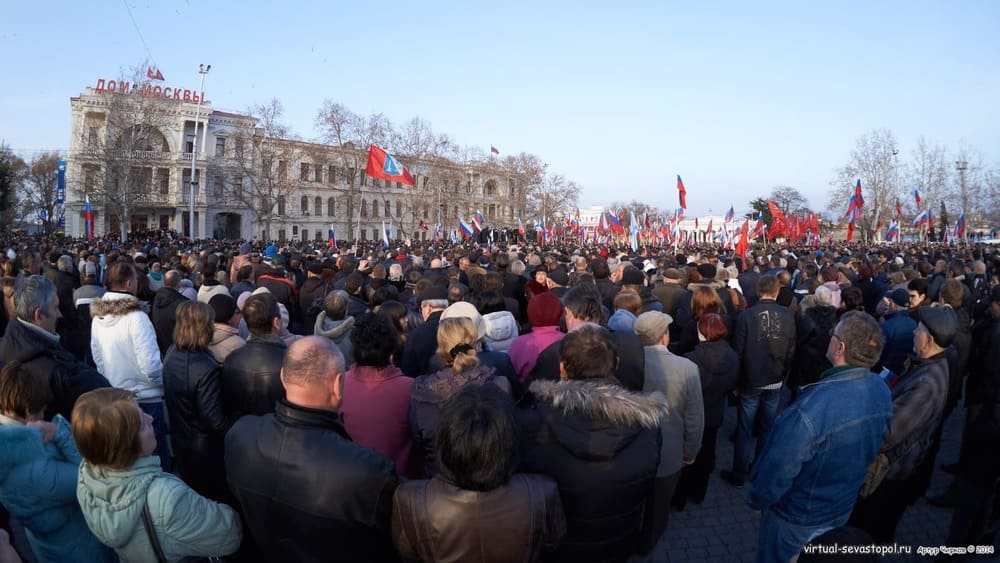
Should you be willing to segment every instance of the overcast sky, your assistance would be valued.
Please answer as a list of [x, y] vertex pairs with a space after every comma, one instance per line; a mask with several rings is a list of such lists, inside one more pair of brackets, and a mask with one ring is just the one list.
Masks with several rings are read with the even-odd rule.
[[663, 208], [676, 206], [675, 175], [681, 174], [688, 192], [688, 215], [746, 209], [748, 201], [780, 184], [798, 188], [815, 208], [825, 206], [834, 170], [845, 162], [856, 139], [870, 129], [892, 129], [905, 158], [920, 135], [954, 150], [962, 140], [982, 153], [990, 167], [1000, 164], [1000, 1], [813, 2], [329, 2], [96, 0], [70, 3], [10, 2], [0, 23], [0, 52], [5, 53], [4, 87], [0, 89], [0, 139], [26, 157], [39, 150], [67, 150], [71, 118], [69, 100], [102, 77], [111, 78], [149, 57], [160, 67], [168, 85], [197, 89], [199, 62], [213, 65], [205, 89], [215, 108], [240, 111], [274, 97], [285, 105], [287, 122], [304, 138], [315, 137], [314, 119], [323, 100], [332, 99], [361, 114], [382, 113], [397, 124], [418, 115], [460, 143], [508, 153], [531, 152], [583, 187], [582, 207], [636, 198]]

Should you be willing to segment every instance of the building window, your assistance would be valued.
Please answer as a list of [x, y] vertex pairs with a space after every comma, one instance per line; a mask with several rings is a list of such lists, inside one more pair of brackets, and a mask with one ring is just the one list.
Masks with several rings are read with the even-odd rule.
[[191, 135], [186, 137], [185, 144], [185, 153], [190, 154], [194, 152], [194, 137], [195, 136]]
[[322, 167], [318, 165], [317, 164], [314, 168], [314, 181], [320, 183], [322, 182]]
[[314, 212], [318, 217], [322, 211], [322, 200], [318, 195], [314, 200]]
[[224, 177], [220, 175], [216, 175], [214, 179], [213, 184], [213, 191], [215, 199], [222, 199], [224, 192]]
[[278, 179], [287, 179], [287, 161], [279, 160], [278, 165]]
[[423, 209], [423, 219], [428, 219], [428, 208], [425, 206]]
[[301, 232], [301, 240], [303, 241], [307, 241], [308, 239], [308, 231], [307, 229], [303, 229]]
[[398, 189], [402, 188], [401, 187], [401, 183], [397, 181], [396, 183], [395, 181], [395, 187]]
[[515, 183], [513, 179], [508, 179], [509, 197], [515, 197], [516, 190], [515, 189]]
[[233, 197], [237, 200], [241, 200], [244, 198], [243, 185], [243, 176], [236, 176], [233, 181]]
[[157, 179], [156, 181], [159, 193], [164, 195], [169, 193], [169, 169], [157, 169]]
[[[235, 141], [234, 146], [234, 157], [237, 159], [242, 159], [244, 154], [244, 141], [241, 139]], [[270, 170], [270, 161], [268, 161], [268, 170]]]
[[90, 126], [88, 130], [88, 146], [96, 146], [98, 142], [98, 127], [94, 126]]
[[306, 196], [302, 196], [300, 200], [300, 204], [302, 214], [308, 213], [309, 203], [309, 198]]
[[322, 233], [321, 231], [317, 231], [315, 235], [315, 240], [316, 242], [320, 242], [323, 240], [322, 237]]
[[429, 181], [429, 177], [425, 176], [424, 176], [422, 180], [422, 185], [423, 189], [427, 189]]
[[327, 216], [333, 217], [335, 214], [335, 200], [332, 196], [327, 199]]
[[373, 187], [378, 188], [382, 187], [381, 186], [381, 180], [373, 177], [372, 182]]
[[334, 166], [329, 166], [327, 173], [327, 179], [328, 183], [332, 184], [336, 182], [337, 174], [337, 168]]
[[367, 217], [368, 213], [367, 209], [367, 203], [365, 199], [362, 199], [361, 202], [360, 213], [362, 217]]
[[385, 200], [384, 203], [385, 216], [390, 218], [391, 214], [391, 205], [389, 200]]
[[367, 181], [367, 176], [366, 172], [362, 171], [360, 173], [360, 184], [361, 186], [365, 186]]
[[305, 181], [309, 180], [309, 163], [300, 163], [300, 180]]
[[401, 201], [397, 199], [396, 204], [396, 217], [399, 218], [401, 217], [402, 208], [401, 205]]
[[360, 229], [360, 240], [367, 240], [367, 229]]
[[372, 216], [374, 217], [378, 217], [379, 213], [379, 206], [377, 200], [373, 200], [372, 203]]
[[223, 157], [225, 154], [225, 147], [226, 139], [223, 137], [216, 137], [215, 156], [218, 157]]
[[348, 168], [348, 177], [346, 178], [345, 179], [347, 183], [352, 184], [354, 183], [356, 175], [357, 172], [355, 168]]
[[299, 227], [297, 226], [293, 226], [292, 229], [292, 234], [293, 236], [297, 236], [298, 235]]
[[285, 196], [278, 196], [277, 205], [278, 203], [278, 215], [284, 216], [286, 211], [285, 206], [286, 205]]
[[448, 191], [449, 186], [449, 182], [448, 180], [444, 180], [443, 183], [443, 191], [446, 192]]
[[280, 242], [285, 242], [286, 240], [286, 230], [284, 229], [279, 229], [278, 234], [278, 238]]

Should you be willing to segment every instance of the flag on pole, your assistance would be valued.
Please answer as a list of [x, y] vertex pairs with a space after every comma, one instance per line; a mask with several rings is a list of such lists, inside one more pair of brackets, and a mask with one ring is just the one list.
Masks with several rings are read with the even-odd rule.
[[382, 222], [382, 238], [383, 248], [386, 249], [389, 247], [388, 237], [387, 235], [386, 226], [384, 220]]
[[734, 218], [734, 208], [732, 205], [724, 217], [724, 223], [728, 224], [729, 223], [733, 222]]
[[677, 189], [679, 193], [679, 199], [680, 207], [686, 210], [686, 190], [681, 178], [678, 174], [677, 177]]
[[633, 212], [630, 209], [629, 213], [630, 223], [630, 241], [633, 251], [637, 251], [639, 246], [638, 241], [638, 234], [640, 231], [640, 227], [638, 222], [635, 217]]
[[901, 219], [903, 215], [901, 204], [898, 198], [897, 197], [895, 204], [896, 218], [895, 216], [896, 221], [902, 220]]
[[459, 230], [464, 239], [468, 239], [474, 235], [474, 229], [463, 219], [459, 219]]
[[915, 188], [913, 193], [915, 198], [916, 206], [919, 210], [921, 203], [921, 195], [919, 189]]
[[93, 220], [91, 204], [89, 200], [89, 194], [85, 201], [85, 229], [88, 240], [93, 239], [94, 229], [94, 220]]
[[739, 256], [744, 257], [747, 255], [749, 248], [748, 238], [749, 226], [749, 219], [746, 219], [740, 230], [739, 240], [735, 248], [736, 252]]
[[856, 184], [854, 196], [855, 200], [856, 207], [860, 210], [864, 204], [864, 200], [862, 194], [862, 187], [860, 179], [858, 179]]
[[328, 230], [328, 239], [327, 243], [329, 248], [336, 248], [337, 244], [335, 234], [335, 229], [333, 223]]
[[163, 81], [165, 79], [159, 69], [154, 70], [152, 67], [147, 67], [147, 77], [151, 80]]
[[498, 155], [499, 155], [499, 151], [495, 146], [491, 145], [490, 150], [491, 154]]
[[912, 226], [915, 228], [919, 227], [922, 225], [927, 223], [929, 217], [928, 210], [925, 209], [917, 215], [914, 219]]
[[960, 216], [955, 226], [955, 237], [960, 239], [965, 237], [966, 226], [966, 222], [963, 211]]
[[406, 167], [402, 166], [394, 157], [383, 149], [373, 144], [369, 148], [366, 173], [369, 177], [397, 182], [407, 185], [411, 187], [415, 187], [415, 180]]

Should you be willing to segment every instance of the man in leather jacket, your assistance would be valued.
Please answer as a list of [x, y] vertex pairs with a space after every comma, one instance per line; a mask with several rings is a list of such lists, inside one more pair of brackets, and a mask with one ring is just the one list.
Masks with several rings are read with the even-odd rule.
[[325, 337], [309, 336], [297, 341], [289, 348], [281, 369], [281, 381], [287, 397], [278, 401], [274, 413], [258, 416], [246, 416], [236, 423], [226, 437], [225, 454], [228, 483], [236, 497], [251, 535], [266, 561], [327, 562], [333, 554], [343, 561], [397, 561], [390, 534], [393, 495], [399, 483], [391, 463], [374, 451], [355, 444], [344, 429], [338, 414], [343, 398], [344, 360], [336, 345]]
[[222, 372], [222, 397], [226, 415], [229, 420], [235, 420], [246, 414], [260, 415], [274, 411], [276, 401], [284, 397], [279, 375], [287, 347], [279, 335], [281, 322], [277, 299], [268, 293], [262, 292], [250, 297], [244, 305], [243, 314], [251, 335], [246, 345], [231, 353], [224, 362]]

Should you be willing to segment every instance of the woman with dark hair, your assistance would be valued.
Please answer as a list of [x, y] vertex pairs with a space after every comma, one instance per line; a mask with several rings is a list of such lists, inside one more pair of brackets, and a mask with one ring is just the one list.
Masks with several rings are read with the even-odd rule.
[[528, 302], [535, 296], [541, 293], [549, 291], [548, 280], [548, 272], [545, 266], [537, 266], [530, 273], [529, 279], [525, 285], [525, 295]]
[[738, 384], [740, 371], [738, 356], [726, 339], [728, 331], [722, 316], [716, 313], [708, 313], [700, 316], [696, 324], [699, 342], [695, 349], [684, 356], [698, 365], [701, 380], [704, 409], [704, 430], [699, 453], [692, 464], [684, 467], [671, 504], [678, 510], [682, 510], [688, 500], [698, 503], [704, 501], [710, 475], [715, 470], [716, 452], [716, 438], [723, 421], [726, 404], [726, 395]]
[[242, 534], [239, 516], [233, 508], [205, 498], [186, 485], [181, 479], [162, 470], [159, 460], [153, 455], [156, 445], [153, 418], [142, 411], [131, 392], [115, 388], [102, 388], [84, 394], [77, 400], [72, 413], [72, 433], [84, 461], [79, 468], [76, 495], [88, 526], [101, 542], [113, 548], [122, 561], [180, 561], [186, 557], [219, 557], [234, 553], [240, 545]]
[[76, 497], [76, 485], [81, 459], [66, 419], [57, 414], [51, 423], [43, 420], [45, 406], [51, 402], [52, 391], [46, 379], [34, 377], [17, 362], [9, 362], [0, 373], [0, 501], [23, 526], [35, 559], [41, 563], [72, 561], [110, 562], [115, 560], [115, 554], [100, 542], [88, 528]]
[[[556, 483], [545, 475], [513, 474], [518, 464], [519, 436], [512, 400], [494, 385], [466, 385], [465, 387], [442, 405], [437, 433], [438, 455], [440, 473], [432, 479], [404, 483], [395, 491], [392, 530], [394, 544], [402, 557], [426, 562], [471, 560], [483, 562], [537, 561], [542, 553], [555, 549], [565, 532], [565, 519]], [[498, 530], [503, 530], [503, 537], [498, 537]], [[484, 551], [482, 545], [492, 546]]]
[[412, 478], [422, 476], [419, 455], [413, 455], [413, 438], [410, 432], [409, 421], [410, 398], [413, 379], [404, 375], [394, 363], [398, 336], [389, 317], [375, 313], [366, 313], [357, 317], [350, 334], [355, 361], [344, 377], [344, 401], [340, 408], [345, 429], [356, 443], [373, 449], [394, 463], [397, 474]]
[[482, 366], [476, 352], [479, 336], [473, 321], [465, 316], [441, 319], [437, 334], [437, 355], [443, 367], [434, 373], [419, 377], [415, 380], [410, 401], [409, 424], [415, 440], [423, 450], [426, 475], [432, 477], [438, 473], [436, 458], [436, 435], [441, 405], [467, 385], [492, 383], [509, 393], [510, 386], [506, 378], [497, 375], [493, 368]]
[[382, 303], [377, 312], [389, 319], [397, 335], [397, 345], [394, 354], [394, 358], [400, 358], [405, 345], [410, 326], [410, 318], [409, 311], [403, 303], [394, 300], [390, 300]]
[[[712, 313], [720, 315], [724, 321], [729, 318], [725, 305], [716, 290], [706, 285], [697, 285], [690, 288], [692, 294], [691, 301], [691, 321], [681, 328], [681, 335], [678, 341], [670, 344], [669, 348], [671, 352], [677, 355], [685, 355], [695, 349], [700, 341], [697, 328], [698, 321], [703, 315]], [[727, 334], [729, 328], [727, 323]]]
[[164, 360], [163, 373], [165, 400], [172, 428], [171, 433], [177, 474], [193, 489], [201, 495], [224, 503], [231, 498], [227, 487], [223, 457], [225, 435], [232, 423], [225, 416], [221, 398], [221, 368], [208, 348], [214, 333], [215, 311], [210, 305], [196, 301], [186, 301], [177, 307], [173, 339], [174, 344], [169, 348]]

